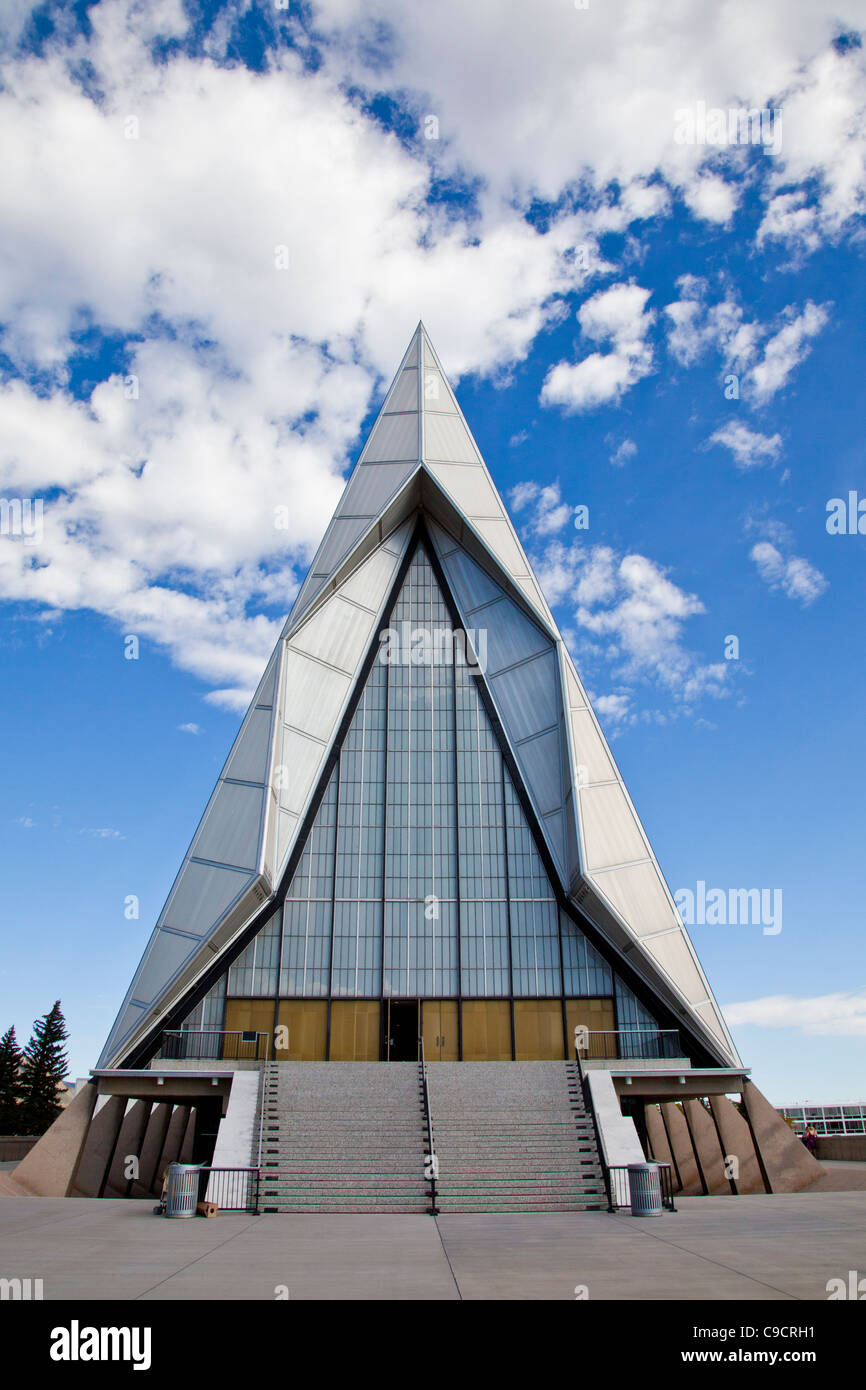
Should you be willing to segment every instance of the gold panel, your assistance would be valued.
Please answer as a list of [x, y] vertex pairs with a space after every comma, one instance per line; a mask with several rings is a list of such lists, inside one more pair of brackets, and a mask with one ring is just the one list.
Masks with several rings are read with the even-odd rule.
[[381, 1007], [379, 1001], [333, 1001], [331, 1008], [330, 1060], [363, 1061], [378, 1061], [380, 1057], [381, 1025]]
[[422, 1000], [422, 1026], [425, 1060], [430, 1061], [459, 1061], [458, 1006], [455, 1000]]
[[[274, 1021], [274, 999], [260, 999], [241, 998], [226, 1000], [225, 1021], [224, 1027], [228, 1035], [243, 1032], [266, 1033], [266, 1055], [270, 1058]], [[256, 1052], [254, 1043], [245, 1043], [237, 1036], [226, 1036], [223, 1041], [222, 1055], [224, 1059], [255, 1058]]]
[[467, 1000], [462, 1003], [462, 1056], [464, 1061], [512, 1060], [510, 1008], [507, 1000]]
[[514, 1006], [515, 1028], [515, 1051], [517, 1060], [564, 1060], [564, 1045], [561, 1000], [515, 1000]]
[[[614, 1001], [610, 998], [580, 998], [566, 1000], [566, 1011], [569, 1058], [574, 1059], [574, 1031], [577, 1026], [583, 1026], [592, 1033], [613, 1033], [616, 1027], [615, 1022]], [[616, 1055], [615, 1037], [591, 1039], [591, 1052], [580, 1054], [602, 1057], [608, 1054]]]
[[[287, 1028], [287, 1048], [276, 1048], [274, 1055], [277, 1061], [312, 1060], [325, 1060], [327, 1041], [327, 1001], [323, 1000], [283, 1000], [279, 1002], [278, 1027]], [[276, 1042], [281, 1041], [278, 1033]]]

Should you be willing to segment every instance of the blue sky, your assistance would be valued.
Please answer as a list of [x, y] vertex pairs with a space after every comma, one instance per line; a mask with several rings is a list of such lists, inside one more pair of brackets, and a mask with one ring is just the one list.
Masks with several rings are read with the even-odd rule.
[[[843, 4], [832, 21], [818, 4], [729, 5], [722, 16], [667, 5], [537, 6], [419, 7], [337, 0], [301, 7], [112, 4], [8, 8], [0, 94], [4, 265], [0, 279], [0, 498], [43, 499], [40, 535], [0, 534], [0, 673], [6, 737], [0, 808], [3, 883], [0, 1025], [28, 1029], [59, 996], [70, 1023], [72, 1074], [93, 1065], [274, 640], [416, 322], [422, 316], [546, 589], [671, 887], [781, 891], [782, 927], [695, 924], [690, 933], [745, 1060], [772, 1101], [866, 1099], [866, 949], [863, 944], [862, 621], [866, 535], [828, 535], [827, 501], [866, 489], [862, 455], [864, 280], [864, 5]], [[779, 150], [677, 143], [677, 111], [779, 110]], [[139, 636], [140, 659], [123, 659], [127, 633]], [[289, 504], [289, 531], [273, 527], [278, 505]], [[589, 529], [574, 529], [576, 506], [589, 507]], [[139, 897], [139, 919], [123, 916], [129, 894]], [[725, 660], [727, 637], [739, 639], [739, 659]]]

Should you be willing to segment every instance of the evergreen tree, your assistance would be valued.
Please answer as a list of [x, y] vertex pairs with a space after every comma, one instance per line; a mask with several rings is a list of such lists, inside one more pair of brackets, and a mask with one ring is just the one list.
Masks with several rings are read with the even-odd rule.
[[20, 1073], [22, 1054], [17, 1044], [14, 1025], [0, 1039], [0, 1135], [12, 1135], [20, 1132], [18, 1126], [20, 1122], [18, 1103], [22, 1096], [22, 1085]]
[[58, 1100], [58, 1085], [65, 1077], [68, 1059], [62, 1046], [68, 1035], [59, 999], [47, 1014], [34, 1022], [33, 1033], [24, 1051], [22, 1070], [22, 1099], [19, 1117], [20, 1133], [41, 1135], [56, 1119], [62, 1108]]

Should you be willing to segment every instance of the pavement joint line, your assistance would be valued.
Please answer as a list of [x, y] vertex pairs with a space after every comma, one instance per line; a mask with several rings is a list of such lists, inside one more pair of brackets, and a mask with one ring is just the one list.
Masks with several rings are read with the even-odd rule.
[[441, 1246], [458, 1295], [458, 1300], [463, 1302], [463, 1296], [455, 1273], [450, 1258], [439, 1223], [438, 1215], [433, 1218], [440, 1241]]
[[679, 1243], [651, 1230], [642, 1227], [633, 1233], [637, 1235], [642, 1235], [668, 1245], [707, 1263], [736, 1274], [750, 1281], [779, 1293], [795, 1301], [803, 1301], [800, 1297], [733, 1266], [728, 1265], [721, 1261], [689, 1249]]
[[131, 1301], [137, 1301], [141, 1299], [147, 1294], [185, 1272], [194, 1265], [207, 1258], [213, 1253], [241, 1235], [258, 1222], [259, 1218], [254, 1215], [251, 1220], [238, 1230], [233, 1232], [222, 1241], [210, 1247], [195, 1258], [190, 1260], [186, 1264], [179, 1267], [153, 1285], [137, 1294]]

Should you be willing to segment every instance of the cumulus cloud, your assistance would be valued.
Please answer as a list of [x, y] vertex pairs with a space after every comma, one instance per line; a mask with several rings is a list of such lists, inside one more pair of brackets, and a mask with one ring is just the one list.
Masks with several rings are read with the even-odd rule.
[[733, 421], [716, 430], [709, 438], [708, 443], [720, 445], [730, 450], [734, 457], [736, 467], [742, 470], [773, 464], [778, 460], [782, 447], [782, 439], [778, 433], [768, 436], [752, 430], [739, 421]]
[[630, 702], [638, 684], [654, 685], [673, 699], [676, 707], [689, 709], [703, 697], [723, 698], [728, 693], [731, 676], [728, 662], [703, 662], [685, 646], [684, 631], [688, 619], [706, 611], [699, 597], [680, 588], [663, 568], [644, 555], [619, 553], [606, 545], [584, 546], [577, 540], [569, 546], [554, 540], [532, 562], [550, 604], [572, 607], [576, 628], [572, 646], [584, 667], [586, 633], [594, 640], [591, 665], [602, 663], [620, 688], [615, 694], [602, 695], [608, 715], [621, 720], [630, 715]]
[[625, 438], [615, 445], [611, 436], [606, 436], [605, 443], [614, 450], [610, 457], [610, 463], [616, 467], [621, 467], [637, 455], [638, 451], [636, 443], [629, 438]]
[[[44, 537], [31, 548], [0, 537], [0, 597], [53, 612], [88, 607], [153, 643], [211, 687], [211, 703], [242, 708], [335, 504], [365, 415], [422, 315], [451, 373], [501, 374], [525, 359], [539, 334], [561, 321], [573, 294], [587, 294], [578, 317], [589, 355], [557, 364], [544, 384], [545, 402], [573, 411], [615, 402], [653, 368], [648, 290], [622, 282], [593, 294], [598, 278], [622, 273], [599, 250], [607, 234], [629, 235], [640, 220], [669, 216], [678, 199], [717, 227], [730, 220], [747, 176], [756, 199], [770, 200], [763, 236], [814, 237], [841, 234], [861, 200], [862, 148], [855, 129], [864, 87], [861, 56], [829, 48], [838, 20], [802, 0], [772, 0], [740, 24], [707, 6], [684, 14], [656, 0], [637, 5], [627, 26], [613, 6], [588, 15], [556, 0], [472, 8], [447, 0], [432, 8], [381, 0], [316, 0], [312, 8], [258, 11], [266, 55], [257, 73], [237, 62], [237, 28], [248, 12], [227, 7], [192, 17], [178, 1], [105, 0], [89, 9], [87, 32], [65, 12], [37, 52], [14, 47], [29, 18], [25, 0], [10, 0], [0, 21], [7, 42], [0, 83], [4, 267], [0, 275], [1, 350], [12, 367], [0, 386], [0, 487], [6, 496], [46, 497]], [[729, 297], [725, 306], [667, 316], [689, 354], [689, 334], [725, 336], [726, 358], [750, 363], [762, 400], [784, 385], [814, 334], [821, 305], [759, 333]], [[736, 91], [753, 106], [786, 93], [783, 157], [744, 164], [743, 153], [676, 144], [672, 114], [698, 93], [722, 107]], [[388, 92], [405, 120], [399, 139], [372, 114], [371, 96]], [[78, 386], [84, 343], [112, 360], [95, 386]], [[471, 191], [464, 205], [435, 192], [451, 176]], [[436, 112], [439, 139], [423, 138], [423, 113]], [[545, 219], [525, 216], [539, 197], [556, 209]], [[562, 501], [546, 508], [548, 535], [556, 534]], [[289, 526], [274, 527], [274, 508], [289, 504]]]
[[523, 515], [523, 526], [528, 533], [540, 537], [557, 533], [567, 525], [573, 515], [573, 508], [562, 501], [561, 490], [558, 482], [545, 486], [529, 481], [517, 484], [511, 491], [509, 497], [512, 512]]
[[788, 995], [764, 996], [756, 999], [725, 1005], [722, 1012], [731, 1027], [746, 1025], [767, 1028], [792, 1028], [805, 1035], [866, 1037], [866, 989], [808, 997], [800, 997]]
[[692, 366], [710, 351], [718, 353], [726, 370], [742, 375], [744, 393], [754, 405], [762, 405], [786, 384], [791, 374], [811, 352], [810, 340], [820, 333], [829, 321], [829, 304], [817, 305], [808, 300], [799, 312], [795, 305], [788, 305], [771, 325], [747, 321], [734, 293], [729, 289], [722, 299], [714, 303], [708, 301], [709, 286], [705, 278], [687, 275], [676, 281], [681, 297], [664, 308], [669, 349], [683, 366]]
[[595, 294], [580, 307], [577, 317], [585, 338], [609, 346], [609, 351], [592, 353], [575, 364], [560, 361], [550, 369], [543, 384], [540, 399], [543, 405], [561, 405], [567, 412], [588, 410], [607, 403], [618, 401], [627, 390], [653, 370], [653, 352], [647, 336], [656, 315], [645, 307], [651, 292], [633, 283], [622, 283]]
[[789, 598], [799, 601], [804, 606], [810, 605], [827, 589], [828, 582], [821, 572], [803, 558], [791, 554], [785, 555], [769, 541], [755, 543], [749, 553], [756, 565], [761, 579], [773, 590], [781, 589]]

